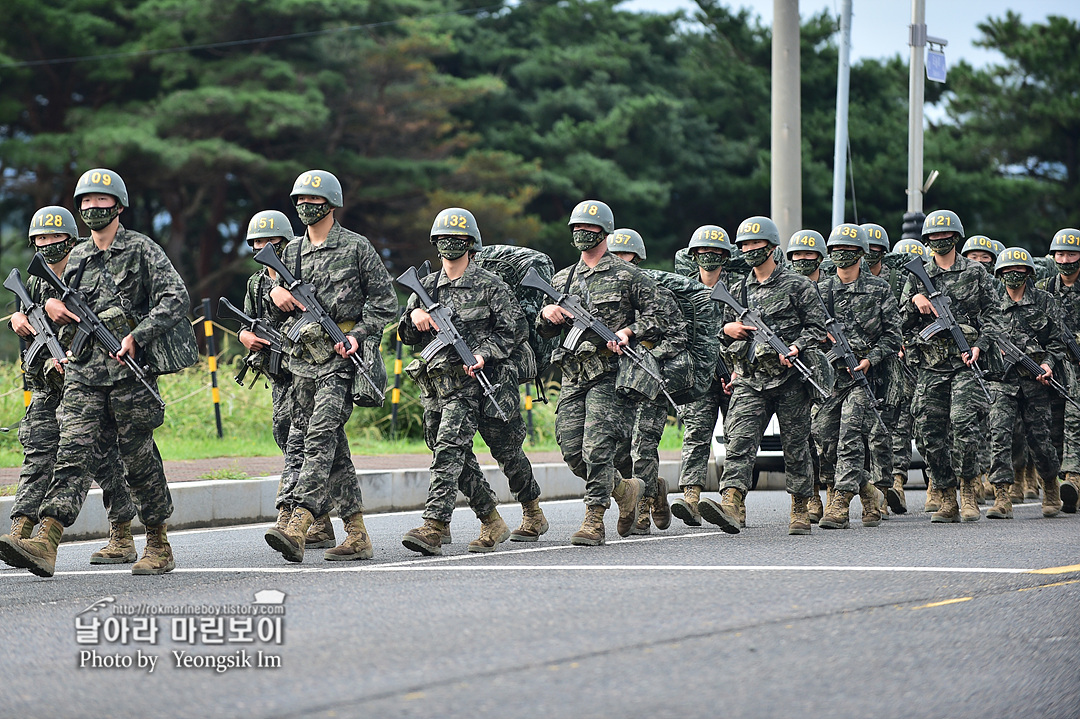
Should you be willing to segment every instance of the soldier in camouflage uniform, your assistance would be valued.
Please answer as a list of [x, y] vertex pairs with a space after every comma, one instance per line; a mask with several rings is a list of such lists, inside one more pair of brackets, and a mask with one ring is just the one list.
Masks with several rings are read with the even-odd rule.
[[[297, 342], [289, 348], [288, 368], [292, 375], [292, 423], [288, 451], [303, 457], [296, 483], [281, 500], [294, 508], [285, 528], [271, 527], [266, 533], [266, 542], [289, 561], [302, 562], [308, 533], [315, 519], [336, 507], [345, 524], [346, 536], [341, 544], [324, 552], [326, 561], [348, 561], [372, 558], [373, 548], [363, 520], [362, 496], [344, 428], [353, 408], [354, 381], [359, 382], [351, 357], [369, 337], [381, 340], [384, 326], [394, 318], [398, 306], [388, 272], [367, 238], [343, 228], [335, 218], [335, 209], [344, 206], [341, 185], [332, 173], [313, 169], [298, 176], [291, 193], [298, 215], [307, 228], [304, 236], [288, 243], [281, 260], [299, 280], [312, 284], [320, 303], [345, 335], [346, 342], [334, 345], [320, 325], [310, 322], [301, 331]], [[286, 322], [284, 330], [301, 319], [302, 306], [278, 277], [278, 285], [270, 290], [268, 308], [272, 319]], [[364, 354], [378, 348], [366, 348]]]
[[[934, 488], [941, 492], [941, 508], [932, 514], [931, 522], [955, 522], [978, 517], [978, 506], [974, 499], [974, 483], [979, 475], [978, 450], [981, 423], [988, 413], [987, 401], [970, 366], [982, 358], [987, 364], [995, 359], [986, 355], [992, 345], [992, 336], [1000, 329], [998, 305], [1000, 294], [995, 282], [982, 266], [956, 253], [956, 244], [963, 236], [963, 227], [956, 214], [948, 210], [938, 210], [926, 216], [922, 231], [923, 242], [934, 254], [924, 266], [936, 289], [951, 300], [951, 310], [972, 349], [962, 357], [948, 332], [943, 331], [926, 341], [917, 336], [918, 331], [934, 320], [934, 312], [921, 283], [913, 275], [907, 279], [900, 303], [904, 332], [913, 337], [906, 349], [919, 372], [912, 407], [916, 432], [921, 439]], [[957, 500], [956, 491], [959, 484], [965, 503], [963, 514]]]
[[[480, 470], [472, 446], [483, 414], [498, 414], [494, 402], [508, 415], [518, 415], [518, 382], [504, 383], [491, 399], [485, 396], [476, 374], [481, 369], [487, 377], [499, 377], [499, 366], [508, 362], [515, 344], [524, 340], [523, 315], [508, 286], [497, 276], [471, 261], [482, 245], [479, 229], [471, 212], [461, 208], [448, 208], [437, 215], [429, 237], [441, 257], [442, 269], [421, 279], [421, 283], [434, 301], [453, 312], [454, 325], [475, 355], [476, 364], [464, 365], [454, 348], [448, 344], [425, 362], [417, 359], [406, 370], [422, 390], [425, 441], [433, 453], [423, 525], [407, 532], [401, 542], [409, 549], [427, 555], [441, 554], [444, 535], [451, 520], [458, 490], [465, 494], [481, 522], [481, 535], [467, 546], [470, 552], [491, 552], [512, 534], [497, 510], [497, 498]], [[440, 328], [416, 295], [412, 294], [397, 328], [402, 341], [422, 349], [434, 341]]]
[[[1054, 235], [1049, 249], [1058, 272], [1057, 276], [1039, 281], [1035, 287], [1048, 291], [1060, 306], [1064, 330], [1068, 338], [1078, 339], [1077, 331], [1080, 327], [1080, 286], [1077, 282], [1080, 277], [1080, 230], [1073, 228], [1063, 228]], [[1065, 475], [1060, 491], [1063, 512], [1076, 513], [1078, 496], [1080, 492], [1080, 411], [1054, 396], [1052, 431], [1053, 440], [1061, 461], [1061, 471]], [[1059, 373], [1059, 381], [1068, 386], [1066, 379], [1069, 373], [1077, 375], [1077, 359], [1071, 350], [1065, 356], [1069, 363], [1059, 365], [1064, 371]], [[1077, 387], [1074, 380], [1072, 387]]]
[[811, 280], [774, 262], [772, 250], [780, 244], [778, 228], [768, 217], [754, 216], [741, 223], [735, 241], [753, 272], [742, 282], [729, 289], [744, 307], [758, 307], [770, 328], [790, 346], [790, 352], [782, 357], [766, 345], [761, 345], [753, 358], [747, 357], [753, 328], [740, 322], [731, 309], [726, 307], [722, 341], [738, 359], [732, 375], [737, 377], [725, 426], [726, 456], [721, 484], [721, 503], [706, 498], [699, 504], [702, 517], [732, 534], [745, 525], [745, 497], [750, 487], [753, 467], [763, 433], [773, 413], [777, 414], [783, 438], [786, 484], [792, 500], [789, 534], [809, 534], [811, 526], [807, 506], [814, 489], [809, 444], [811, 425], [810, 387], [789, 361], [819, 347], [825, 339], [825, 320]]
[[[731, 365], [730, 358], [721, 357], [711, 386], [702, 398], [681, 407], [679, 411], [684, 428], [679, 484], [684, 496], [671, 504], [671, 512], [689, 526], [702, 526], [699, 510], [700, 495], [706, 483], [712, 435], [719, 418], [726, 415], [732, 390], [730, 376], [727, 372]], [[707, 287], [711, 288], [721, 281], [728, 285], [732, 280], [726, 268], [734, 248], [725, 229], [715, 225], [704, 225], [694, 231], [688, 247], [689, 256], [695, 264], [697, 278]]]
[[[132, 568], [133, 574], [162, 574], [176, 566], [164, 525], [174, 509], [153, 430], [164, 422], [164, 408], [126, 366], [108, 355], [100, 343], [89, 341], [80, 356], [72, 356], [65, 371], [65, 388], [60, 408], [61, 432], [53, 478], [40, 509], [41, 524], [36, 535], [29, 540], [0, 538], [0, 550], [9, 564], [13, 560], [40, 576], [53, 576], [57, 546], [64, 529], [77, 519], [92, 480], [106, 479], [111, 447], [117, 444], [125, 472], [125, 477], [147, 535], [145, 554]], [[156, 341], [177, 324], [185, 321], [190, 299], [186, 287], [161, 247], [147, 236], [124, 228], [118, 218], [128, 204], [128, 193], [120, 176], [108, 169], [96, 169], [85, 172], [77, 183], [74, 197], [83, 220], [91, 230], [92, 241], [80, 243], [71, 251], [64, 279], [70, 286], [81, 267], [86, 266], [79, 287], [100, 319], [122, 341], [117, 356], [134, 360], [137, 351]], [[45, 308], [53, 322], [69, 326], [78, 318], [57, 298], [47, 300]]]
[[[31, 366], [23, 367], [32, 398], [17, 432], [25, 452], [11, 516], [13, 522], [10, 536], [22, 539], [30, 538], [53, 473], [60, 436], [58, 415], [63, 389], [63, 366], [56, 363], [48, 353], [43, 351]], [[123, 480], [123, 466], [114, 443], [109, 447], [101, 478], [102, 497], [110, 522], [110, 543], [90, 556], [90, 564], [132, 563], [138, 558], [130, 528], [136, 510]], [[49, 206], [34, 212], [29, 229], [29, 242], [58, 276], [62, 276], [66, 268], [70, 251], [79, 241], [74, 217], [65, 207]], [[29, 276], [25, 282], [31, 298], [40, 307], [47, 299], [60, 296], [54, 287], [35, 276]], [[22, 338], [31, 339], [36, 333], [25, 314], [17, 311], [12, 315], [10, 326]]]
[[1018, 366], [1008, 367], [998, 383], [996, 396], [990, 412], [992, 448], [991, 482], [994, 488], [995, 503], [987, 513], [988, 518], [1012, 518], [1012, 506], [1009, 489], [1014, 479], [1014, 462], [1019, 436], [1024, 436], [1045, 490], [1042, 511], [1044, 517], [1056, 516], [1061, 508], [1058, 492], [1058, 475], [1060, 460], [1051, 438], [1051, 392], [1048, 381], [1055, 376], [1054, 367], [1062, 367], [1067, 349], [1063, 341], [1064, 329], [1060, 308], [1048, 292], [1027, 286], [1035, 274], [1035, 266], [1029, 253], [1024, 248], [1007, 248], [998, 257], [994, 270], [1006, 289], [999, 306], [1003, 333], [1012, 343], [1040, 366], [1044, 374], [1037, 376]]
[[[616, 480], [614, 462], [617, 443], [633, 420], [634, 400], [623, 396], [615, 390], [622, 348], [635, 338], [638, 342], [657, 342], [663, 335], [659, 324], [661, 296], [654, 281], [638, 269], [609, 253], [604, 240], [615, 228], [611, 209], [601, 201], [587, 200], [576, 205], [569, 220], [574, 247], [581, 252], [580, 262], [555, 274], [551, 284], [558, 291], [579, 295], [585, 306], [621, 339], [605, 343], [592, 333], [587, 333], [575, 348], [558, 347], [551, 358], [562, 370], [563, 382], [556, 412], [556, 436], [565, 460], [575, 474], [585, 480], [586, 515], [580, 529], [570, 537], [573, 544], [591, 546], [605, 543], [604, 514], [613, 497], [619, 506], [618, 535], [627, 537], [637, 520], [638, 503], [646, 487], [638, 478]], [[553, 302], [545, 305], [536, 321], [540, 336], [554, 337], [573, 321], [569, 312]]]
[[[659, 456], [658, 449], [668, 418], [668, 402], [662, 393], [652, 400], [643, 399], [638, 405], [631, 430], [624, 438], [616, 452], [616, 466], [622, 476], [640, 478], [645, 484], [645, 491], [639, 503], [637, 521], [630, 533], [640, 535], [651, 534], [651, 522], [655, 522], [657, 529], [664, 530], [670, 526], [671, 513], [667, 498], [668, 490], [666, 480], [659, 476]], [[659, 285], [657, 290], [663, 298], [659, 308], [663, 313], [660, 320], [665, 332], [663, 341], [648, 350], [661, 362], [687, 350], [686, 324], [674, 293]], [[640, 233], [628, 228], [616, 230], [608, 236], [607, 247], [615, 256], [634, 265], [639, 265], [648, 255]], [[644, 269], [645, 273], [659, 282], [658, 275], [663, 271]]]
[[[817, 287], [827, 309], [842, 325], [852, 350], [859, 360], [859, 368], [873, 384], [874, 374], [882, 372], [886, 360], [900, 351], [901, 344], [900, 321], [898, 310], [888, 283], [862, 268], [861, 261], [869, 247], [866, 229], [846, 222], [835, 227], [827, 243], [837, 274], [827, 278]], [[872, 410], [872, 405], [863, 388], [857, 385], [841, 356], [833, 360], [836, 367], [836, 381], [829, 398], [814, 417], [814, 434], [823, 463], [835, 466], [835, 488], [819, 524], [822, 529], [844, 529], [849, 527], [849, 505], [857, 493], [863, 505], [862, 526], [880, 525], [879, 495], [863, 466], [871, 456], [873, 426], [878, 424]], [[891, 444], [888, 444], [891, 465]], [[880, 432], [886, 439], [889, 433]]]

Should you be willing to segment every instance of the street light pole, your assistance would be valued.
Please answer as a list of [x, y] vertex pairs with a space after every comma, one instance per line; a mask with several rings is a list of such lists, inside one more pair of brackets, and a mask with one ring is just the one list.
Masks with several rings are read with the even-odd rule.
[[798, 0], [773, 0], [773, 10], [771, 101], [771, 216], [779, 229], [782, 246], [786, 248], [788, 238], [796, 231], [802, 228], [801, 155], [801, 128], [800, 23]]
[[923, 212], [922, 178], [923, 172], [923, 115], [925, 72], [924, 59], [927, 31], [925, 20], [925, 0], [912, 0], [912, 22], [909, 29], [910, 61], [909, 66], [909, 134], [907, 200], [907, 211], [904, 216], [903, 231], [902, 237], [919, 239]]
[[852, 0], [843, 0], [841, 8], [838, 71], [837, 75], [836, 120], [834, 138], [834, 170], [832, 204], [832, 228], [844, 222], [845, 208], [846, 161], [847, 157], [849, 101]]

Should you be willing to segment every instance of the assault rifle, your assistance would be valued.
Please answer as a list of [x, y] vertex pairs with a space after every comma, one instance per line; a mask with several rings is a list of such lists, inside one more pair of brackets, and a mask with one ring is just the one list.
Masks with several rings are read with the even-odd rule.
[[84, 258], [77, 269], [71, 286], [66, 285], [46, 263], [41, 253], [36, 253], [28, 268], [28, 273], [46, 281], [62, 294], [61, 299], [70, 311], [78, 317], [77, 329], [71, 345], [72, 356], [79, 356], [90, 338], [96, 339], [109, 354], [124, 364], [164, 408], [165, 402], [149, 381], [150, 374], [148, 368], [139, 364], [135, 357], [126, 357], [122, 358], [117, 355], [121, 348], [120, 342], [92, 309], [84, 294], [76, 288], [80, 285], [88, 257]]
[[[560, 307], [572, 316], [572, 327], [562, 342], [564, 348], [572, 350], [576, 348], [586, 331], [591, 330], [605, 342], [618, 342], [622, 339], [586, 309], [577, 296], [559, 292], [539, 276], [534, 267], [530, 269], [520, 282], [520, 286], [538, 290], [548, 296]], [[639, 351], [626, 344], [620, 350], [625, 354], [647, 374], [659, 383], [660, 390], [673, 407], [678, 407], [668, 391], [665, 380], [645, 363]]]
[[[1045, 373], [1042, 367], [1021, 350], [1012, 342], [1004, 337], [997, 337], [995, 342], [1001, 350], [1004, 356], [1005, 369], [1003, 375], [1015, 366], [1019, 366], [1026, 370], [1036, 378], [1042, 377]], [[1048, 383], [1062, 397], [1079, 410], [1080, 404], [1069, 395], [1065, 387], [1051, 377]]]
[[779, 354], [787, 359], [797, 369], [804, 379], [820, 393], [823, 398], [828, 398], [829, 394], [814, 381], [810, 369], [797, 357], [787, 357], [791, 352], [790, 348], [764, 321], [760, 309], [751, 309], [743, 307], [730, 293], [723, 282], [718, 281], [714, 287], [710, 297], [714, 300], [722, 302], [730, 307], [736, 314], [741, 322], [745, 325], [757, 328], [750, 331], [752, 340], [747, 353], [748, 359], [753, 359], [758, 345], [766, 344]]
[[[915, 257], [902, 267], [915, 276], [923, 285], [928, 293], [928, 298], [937, 316], [933, 322], [921, 330], [919, 334], [922, 339], [927, 340], [943, 331], [948, 331], [961, 354], [971, 354], [971, 349], [950, 308], [951, 298], [937, 290], [925, 269], [922, 259]], [[987, 400], [993, 402], [985, 381], [985, 373], [976, 360], [968, 365], [974, 373]]]
[[869, 399], [870, 406], [881, 428], [887, 433], [889, 432], [882, 418], [879, 409], [881, 403], [876, 396], [864, 372], [858, 368], [860, 361], [853, 351], [846, 335], [846, 331], [843, 324], [830, 313], [819, 293], [815, 292], [826, 318], [826, 328], [832, 339], [831, 354], [843, 360], [850, 374]]
[[[287, 336], [290, 341], [296, 342], [303, 328], [312, 323], [317, 323], [324, 331], [335, 345], [341, 343], [346, 349], [351, 346], [345, 334], [323, 307], [317, 298], [315, 289], [311, 284], [294, 277], [275, 252], [273, 246], [268, 244], [254, 255], [255, 261], [273, 270], [281, 277], [296, 300], [306, 308], [290, 330]], [[371, 386], [380, 402], [384, 399], [384, 393], [369, 375], [357, 353], [348, 355], [359, 375]]]
[[1080, 344], [1078, 344], [1074, 336], [1070, 331], [1067, 330], [1062, 332], [1061, 339], [1066, 346], [1075, 361], [1080, 362]]
[[21, 305], [21, 310], [27, 317], [35, 332], [32, 342], [25, 351], [23, 358], [25, 366], [29, 368], [43, 349], [47, 349], [52, 358], [60, 362], [65, 362], [67, 358], [66, 354], [55, 333], [42, 306], [34, 303], [27, 288], [23, 282], [18, 268], [13, 268], [2, 285], [14, 294]]
[[[269, 344], [264, 348], [269, 352], [269, 361], [268, 372], [273, 375], [279, 374], [281, 369], [283, 346], [283, 335], [265, 318], [253, 318], [235, 306], [226, 297], [219, 297], [218, 316], [230, 314], [244, 325], [246, 329]], [[249, 367], [246, 363], [234, 379], [241, 387]]]
[[[425, 363], [446, 347], [452, 347], [465, 366], [471, 367], [477, 363], [476, 357], [452, 321], [452, 310], [444, 305], [433, 300], [422, 285], [416, 269], [411, 267], [396, 279], [399, 284], [415, 293], [437, 327], [436, 337], [420, 352]], [[475, 371], [475, 377], [481, 386], [484, 396], [489, 399], [503, 422], [508, 422], [509, 418], [496, 400], [495, 394], [500, 385], [491, 383], [482, 369]]]

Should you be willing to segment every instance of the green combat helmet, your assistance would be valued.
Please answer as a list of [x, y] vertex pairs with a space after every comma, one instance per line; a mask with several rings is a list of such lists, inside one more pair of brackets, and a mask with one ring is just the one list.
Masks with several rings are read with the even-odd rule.
[[1073, 228], [1063, 228], [1056, 232], [1049, 247], [1049, 253], [1051, 254], [1057, 251], [1076, 252], [1080, 252], [1080, 230]]
[[107, 194], [117, 198], [121, 206], [129, 207], [129, 198], [125, 183], [119, 175], [112, 170], [101, 168], [85, 171], [77, 182], [74, 194], [74, 199], [78, 207], [80, 196], [88, 194]]
[[[457, 259], [467, 252], [477, 252], [482, 249], [482, 241], [477, 221], [471, 212], [462, 208], [453, 207], [445, 209], [439, 212], [434, 221], [429, 235], [431, 243], [435, 245], [440, 256], [452, 260]], [[468, 236], [471, 240], [461, 240], [461, 236]]]
[[716, 225], [703, 225], [695, 230], [693, 234], [688, 247], [692, 255], [695, 248], [707, 248], [725, 250], [732, 254], [736, 249], [730, 240], [727, 232], [722, 228]]
[[315, 196], [324, 198], [333, 208], [339, 208], [343, 206], [343, 194], [340, 182], [332, 173], [322, 170], [310, 170], [303, 173], [296, 178], [290, 196], [295, 204], [297, 196], [306, 195]]
[[883, 226], [875, 223], [864, 223], [861, 226], [867, 235], [867, 239], [869, 247], [883, 247], [886, 252], [890, 247], [890, 240], [887, 232]]
[[[998, 257], [994, 269], [994, 275], [1000, 277], [1007, 288], [1015, 288], [1024, 284], [1029, 277], [1034, 277], [1036, 271], [1034, 262], [1030, 254], [1026, 249], [1018, 247], [1012, 247], [1004, 250]], [[1003, 273], [1004, 269], [1011, 267], [1026, 267], [1028, 271], [1019, 278], [1013, 279], [1016, 273]]]
[[966, 257], [969, 251], [982, 251], [991, 254], [996, 260], [1005, 248], [1003, 244], [998, 241], [994, 240], [983, 235], [976, 235], [966, 239], [960, 254]]
[[903, 239], [894, 246], [892, 252], [899, 255], [910, 254], [925, 258], [928, 254], [927, 248], [919, 241], [914, 239]]
[[[957, 241], [964, 238], [964, 229], [958, 216], [950, 210], [936, 210], [927, 215], [923, 223], [921, 238], [925, 246], [936, 253], [947, 253], [953, 249]], [[928, 239], [929, 235], [947, 232], [955, 233], [952, 238], [933, 240]]]
[[838, 245], [854, 246], [860, 248], [864, 253], [868, 251], [869, 247], [867, 234], [864, 228], [854, 223], [843, 223], [834, 227], [826, 244], [828, 249]]
[[756, 239], [764, 239], [773, 246], [780, 246], [780, 241], [778, 228], [770, 218], [763, 216], [753, 216], [745, 220], [740, 224], [736, 234], [735, 244], [740, 245], [744, 242]]
[[640, 234], [635, 230], [627, 228], [614, 230], [607, 238], [607, 247], [610, 252], [629, 252], [635, 254], [638, 262], [646, 260], [646, 251], [645, 244]]
[[813, 230], [804, 229], [793, 234], [789, 240], [786, 255], [789, 260], [794, 252], [815, 252], [819, 254], [823, 260], [826, 256], [826, 244], [824, 239], [821, 234]]
[[258, 239], [272, 240], [276, 238], [284, 238], [284, 242], [272, 243], [276, 253], [280, 258], [286, 245], [295, 238], [292, 225], [285, 214], [276, 210], [264, 210], [255, 214], [249, 222], [245, 241], [254, 249], [254, 241]]
[[[73, 214], [64, 207], [56, 206], [47, 206], [36, 211], [31, 220], [28, 235], [28, 245], [41, 253], [48, 264], [54, 264], [64, 258], [79, 241], [77, 226]], [[34, 239], [39, 236], [52, 234], [66, 234], [69, 238], [39, 248]]]
[[613, 214], [609, 206], [599, 200], [586, 200], [581, 202], [575, 207], [570, 216], [568, 226], [579, 224], [588, 224], [600, 226], [604, 232], [609, 234], [615, 231]]

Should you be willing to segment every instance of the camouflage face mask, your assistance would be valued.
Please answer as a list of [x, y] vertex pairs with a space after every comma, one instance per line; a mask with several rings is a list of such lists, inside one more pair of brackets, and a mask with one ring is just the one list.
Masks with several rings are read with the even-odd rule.
[[757, 267], [763, 264], [772, 255], [772, 247], [768, 245], [756, 249], [743, 252], [743, 258], [750, 267]]
[[1076, 261], [1064, 263], [1055, 261], [1056, 266], [1060, 274], [1066, 276], [1073, 274], [1080, 268], [1080, 261]]
[[810, 276], [818, 269], [822, 261], [821, 259], [799, 259], [797, 260], [792, 260], [791, 265], [796, 272], [805, 276]]
[[47, 264], [55, 264], [65, 258], [70, 252], [77, 242], [77, 238], [68, 236], [68, 239], [41, 247], [36, 248], [43, 256]]
[[80, 210], [80, 215], [86, 225], [92, 230], [101, 230], [110, 224], [120, 213], [121, 206], [118, 203], [108, 208], [100, 208], [94, 207]]
[[1001, 278], [1006, 287], [1013, 289], [1019, 288], [1025, 284], [1027, 280], [1027, 272], [1008, 271], [1001, 273]]
[[469, 237], [447, 236], [437, 238], [434, 244], [440, 257], [450, 260], [458, 259], [466, 253], [473, 240]]
[[865, 255], [868, 264], [875, 265], [882, 261], [885, 253], [883, 249], [879, 248], [872, 248]]
[[315, 224], [327, 216], [333, 209], [329, 202], [319, 204], [307, 202], [301, 202], [296, 205], [297, 213], [302, 223], [307, 226]]
[[955, 246], [955, 241], [952, 237], [934, 240], [929, 240], [924, 244], [936, 253], [934, 254], [948, 254]]
[[588, 230], [577, 229], [572, 231], [572, 244], [578, 251], [583, 252], [587, 251], [595, 247], [603, 241], [605, 236], [603, 232], [596, 232]]
[[694, 254], [693, 258], [698, 267], [708, 272], [711, 272], [726, 266], [728, 262], [728, 258], [722, 254], [711, 252], [703, 252]]
[[852, 266], [858, 262], [863, 253], [861, 250], [841, 250], [837, 249], [830, 252], [830, 258], [838, 268], [847, 268]]

